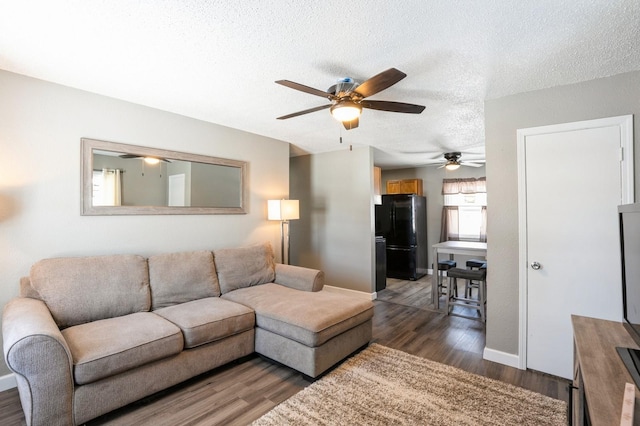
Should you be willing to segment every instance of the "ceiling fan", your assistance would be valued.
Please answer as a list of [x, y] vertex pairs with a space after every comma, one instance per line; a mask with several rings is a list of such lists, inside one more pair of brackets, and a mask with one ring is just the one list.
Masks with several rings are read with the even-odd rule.
[[444, 159], [438, 160], [432, 164], [436, 165], [442, 163], [439, 168], [444, 168], [450, 171], [457, 170], [460, 166], [481, 167], [485, 161], [486, 160], [476, 160], [473, 162], [460, 161], [462, 154], [461, 152], [449, 152], [443, 154]]
[[165, 159], [167, 158], [146, 156], [131, 154], [123, 154], [118, 156], [121, 158], [126, 159], [142, 158], [147, 164], [157, 164], [161, 162], [171, 163], [171, 160]]
[[363, 108], [384, 111], [418, 114], [424, 110], [426, 106], [398, 102], [369, 100], [365, 99], [392, 86], [404, 78], [406, 74], [394, 68], [389, 69], [378, 74], [359, 84], [351, 78], [344, 78], [340, 80], [326, 91], [320, 90], [287, 80], [279, 80], [275, 82], [290, 88], [321, 97], [327, 98], [331, 103], [282, 116], [277, 118], [282, 120], [329, 108], [332, 116], [342, 123], [347, 130], [357, 128], [359, 124], [359, 118]]

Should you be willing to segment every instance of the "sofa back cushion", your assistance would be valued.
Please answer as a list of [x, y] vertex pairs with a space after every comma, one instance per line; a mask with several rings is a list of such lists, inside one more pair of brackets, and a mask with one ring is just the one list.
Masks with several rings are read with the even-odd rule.
[[203, 298], [220, 296], [220, 289], [212, 252], [208, 251], [187, 252], [164, 254], [153, 256], [148, 259], [151, 290], [152, 306], [153, 310]]
[[239, 248], [219, 249], [214, 251], [214, 258], [221, 290], [222, 294], [241, 288], [272, 282], [275, 277], [275, 263], [274, 254], [271, 246], [268, 242], [263, 244]]
[[62, 328], [107, 318], [150, 310], [150, 296], [147, 260], [143, 256], [133, 255], [111, 255], [91, 257], [43, 259], [32, 266], [30, 273], [31, 286], [48, 307], [58, 326]]

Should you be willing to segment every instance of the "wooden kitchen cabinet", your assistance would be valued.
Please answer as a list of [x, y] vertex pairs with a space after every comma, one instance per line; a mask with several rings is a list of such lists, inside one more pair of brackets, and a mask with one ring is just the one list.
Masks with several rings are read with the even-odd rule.
[[374, 204], [382, 204], [381, 198], [382, 192], [382, 190], [381, 185], [382, 187], [381, 168], [379, 167], [374, 167]]
[[423, 194], [423, 184], [422, 179], [405, 179], [403, 180], [393, 180], [387, 181], [386, 186], [386, 190], [387, 194], [416, 194], [422, 196]]

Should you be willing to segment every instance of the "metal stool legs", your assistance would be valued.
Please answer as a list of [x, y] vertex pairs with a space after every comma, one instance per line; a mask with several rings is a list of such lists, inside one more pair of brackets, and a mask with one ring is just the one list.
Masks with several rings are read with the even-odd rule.
[[[440, 298], [440, 296], [449, 294], [449, 286], [448, 282], [445, 286], [445, 279], [450, 282], [450, 279], [444, 276], [444, 272], [456, 267], [457, 263], [453, 260], [442, 260], [438, 262], [438, 275], [436, 297]], [[457, 288], [456, 290], [456, 297], [457, 295]], [[438, 306], [438, 304], [435, 305]]]
[[[469, 259], [466, 263], [467, 269], [486, 269], [487, 265], [487, 261], [480, 259]], [[472, 298], [472, 292], [474, 288], [479, 290], [479, 283], [472, 280], [467, 280], [465, 287], [465, 297]]]

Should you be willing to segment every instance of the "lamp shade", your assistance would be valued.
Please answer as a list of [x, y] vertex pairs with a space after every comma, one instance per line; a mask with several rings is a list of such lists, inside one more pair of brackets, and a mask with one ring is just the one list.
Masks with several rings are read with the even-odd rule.
[[268, 200], [268, 220], [292, 220], [299, 219], [299, 200]]

